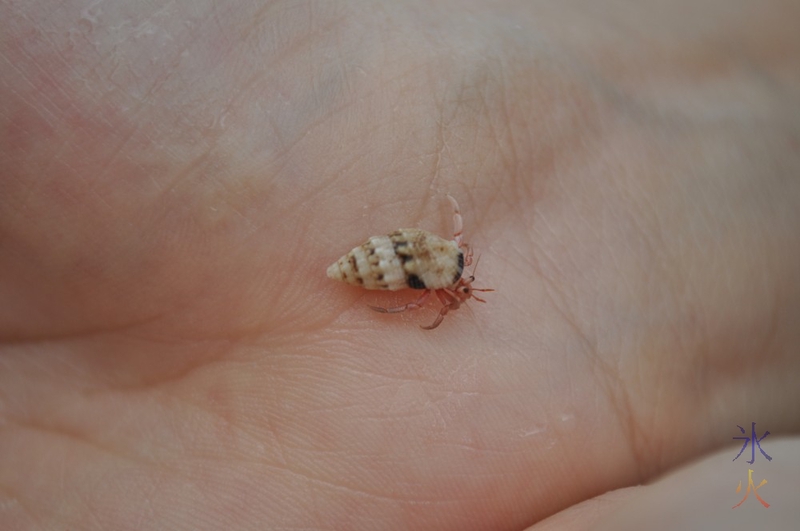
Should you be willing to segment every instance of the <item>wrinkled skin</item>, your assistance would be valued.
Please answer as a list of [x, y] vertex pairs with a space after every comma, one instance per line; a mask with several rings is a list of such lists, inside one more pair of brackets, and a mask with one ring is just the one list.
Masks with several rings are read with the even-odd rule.
[[[661, 505], [676, 502], [653, 494], [679, 466], [720, 451], [719, 467], [691, 467], [676, 488], [708, 482], [719, 503], [697, 505], [722, 518], [753, 513], [765, 529], [792, 510], [785, 472], [800, 445], [789, 437], [800, 429], [800, 282], [800, 68], [800, 5], [791, 1], [621, 2], [257, 2], [253, 3], [21, 1], [0, 1], [0, 529], [212, 530], [289, 529], [454, 530], [585, 529], [629, 515], [642, 492]], [[481, 257], [476, 286], [496, 288], [485, 304], [466, 303], [432, 332], [418, 328], [434, 319], [438, 304], [399, 315], [379, 315], [366, 307], [404, 304], [416, 294], [365, 292], [325, 278], [327, 265], [368, 236], [410, 226], [450, 234], [449, 192], [461, 203], [467, 240]], [[732, 462], [739, 428], [753, 422], [774, 461]], [[771, 482], [759, 491], [772, 509], [749, 499], [738, 514], [735, 478], [746, 480], [748, 466]], [[702, 517], [679, 506], [672, 513]]]

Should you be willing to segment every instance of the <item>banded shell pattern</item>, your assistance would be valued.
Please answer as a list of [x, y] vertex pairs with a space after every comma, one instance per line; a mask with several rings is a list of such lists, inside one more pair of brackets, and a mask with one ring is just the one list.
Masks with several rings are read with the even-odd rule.
[[327, 277], [353, 285], [373, 290], [387, 290], [394, 291], [408, 288], [422, 290], [428, 289], [432, 290], [448, 288], [455, 285], [461, 278], [465, 264], [464, 255], [456, 241], [446, 240], [422, 229], [400, 229], [388, 235], [372, 237], [363, 244], [355, 248], [330, 266], [327, 270]]

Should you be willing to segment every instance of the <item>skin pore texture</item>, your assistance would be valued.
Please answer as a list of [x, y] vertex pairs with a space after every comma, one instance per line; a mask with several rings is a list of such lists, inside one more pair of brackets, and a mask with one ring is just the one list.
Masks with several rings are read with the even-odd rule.
[[[593, 1], [167, 2], [0, 0], [0, 530], [253, 530], [270, 529], [427, 530], [662, 529], [670, 523], [662, 514], [685, 516], [682, 528], [732, 529], [750, 520], [769, 530], [796, 523], [800, 416], [800, 68], [800, 5], [792, 1]], [[417, 292], [373, 293], [327, 279], [325, 267], [370, 236], [413, 226], [450, 238], [453, 226], [447, 193], [461, 204], [465, 239], [481, 257], [475, 285], [496, 289], [486, 304], [467, 303], [431, 332], [419, 329], [439, 312], [435, 297], [422, 309], [387, 316], [368, 309], [412, 302]], [[739, 429], [753, 423], [773, 461], [733, 462]], [[752, 468], [768, 509], [734, 491]]]

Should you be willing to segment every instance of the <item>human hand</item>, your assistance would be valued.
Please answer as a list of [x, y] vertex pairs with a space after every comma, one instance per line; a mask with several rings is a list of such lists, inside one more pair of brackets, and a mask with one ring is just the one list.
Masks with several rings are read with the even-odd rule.
[[[775, 434], [796, 434], [800, 332], [798, 138], [796, 5], [783, 2], [627, 5], [499, 3], [271, 3], [223, 8], [179, 1], [144, 12], [140, 4], [107, 2], [90, 7], [70, 0], [49, 13], [47, 2], [3, 3], [0, 168], [0, 456], [0, 529], [520, 529], [563, 511], [540, 525], [582, 530], [624, 508], [629, 491], [620, 491], [610, 504], [602, 493], [645, 482], [731, 442], [734, 425], [752, 421]], [[414, 293], [367, 293], [327, 280], [325, 267], [368, 236], [416, 226], [447, 236], [451, 229], [447, 192], [461, 202], [467, 239], [481, 256], [477, 285], [498, 291], [449, 315], [436, 331], [423, 331], [437, 307], [391, 316], [370, 312], [366, 304], [402, 304]]]

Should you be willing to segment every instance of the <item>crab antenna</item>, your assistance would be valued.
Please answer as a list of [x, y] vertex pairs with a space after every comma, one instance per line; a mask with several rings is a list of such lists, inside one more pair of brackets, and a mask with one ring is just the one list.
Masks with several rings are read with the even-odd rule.
[[477, 266], [482, 255], [479, 255], [475, 262], [472, 273], [472, 276], [474, 276], [477, 269]]

